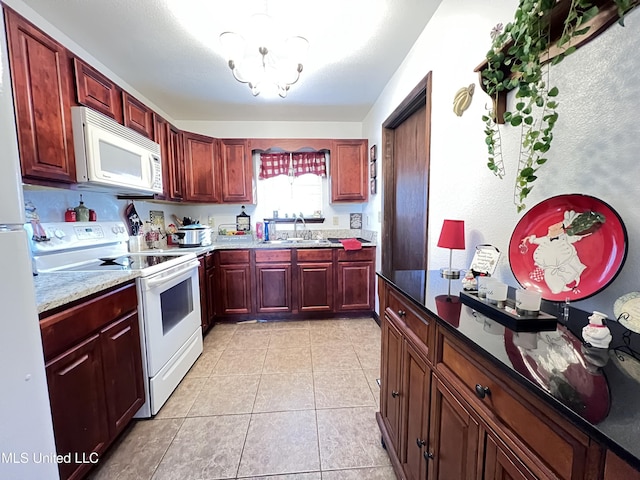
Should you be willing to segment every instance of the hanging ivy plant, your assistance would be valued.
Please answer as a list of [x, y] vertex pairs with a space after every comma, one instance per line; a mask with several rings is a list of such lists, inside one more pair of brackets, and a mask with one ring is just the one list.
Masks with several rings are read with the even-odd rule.
[[[516, 99], [513, 110], [504, 112], [504, 124], [521, 129], [521, 137], [514, 191], [514, 202], [519, 212], [526, 208], [524, 201], [532, 189], [539, 169], [548, 160], [546, 155], [552, 144], [554, 127], [558, 119], [558, 88], [549, 85], [549, 67], [558, 63], [576, 50], [572, 40], [587, 33], [590, 27], [586, 25], [600, 10], [589, 0], [566, 0], [569, 5], [560, 37], [552, 43], [550, 28], [551, 10], [559, 3], [555, 0], [521, 0], [512, 23], [507, 24], [503, 30], [497, 28], [492, 32], [493, 44], [486, 56], [486, 65], [482, 72], [483, 89], [494, 99], [493, 108], [482, 117], [485, 124], [485, 139], [488, 151], [488, 167], [498, 178], [503, 178], [505, 173], [501, 136], [496, 110], [501, 92], [515, 90]], [[633, 0], [615, 0], [621, 25], [626, 14], [637, 3]], [[556, 50], [552, 60], [549, 51], [552, 44]]]

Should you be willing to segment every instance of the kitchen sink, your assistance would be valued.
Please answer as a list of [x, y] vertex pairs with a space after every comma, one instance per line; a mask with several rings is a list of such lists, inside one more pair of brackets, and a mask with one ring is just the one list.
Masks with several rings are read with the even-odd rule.
[[284, 239], [280, 240], [266, 240], [261, 243], [268, 244], [279, 244], [302, 245], [310, 245], [323, 244], [327, 244], [332, 243], [328, 240], [320, 239], [315, 240], [297, 239]]
[[[340, 243], [341, 240], [345, 240], [347, 238], [334, 238], [330, 237], [326, 240], [332, 243]], [[354, 238], [362, 243], [370, 243], [370, 240], [365, 239], [360, 237]], [[352, 238], [354, 237], [350, 237], [348, 238]]]

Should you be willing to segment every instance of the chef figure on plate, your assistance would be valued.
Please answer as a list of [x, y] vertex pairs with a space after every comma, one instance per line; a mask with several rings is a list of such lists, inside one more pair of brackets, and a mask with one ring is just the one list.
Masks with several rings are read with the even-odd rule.
[[575, 211], [571, 211], [564, 211], [564, 220], [548, 226], [548, 234], [542, 238], [531, 235], [522, 239], [521, 245], [526, 252], [526, 243], [539, 245], [533, 253], [533, 258], [536, 269], [530, 273], [530, 279], [539, 282], [544, 280], [552, 294], [571, 291], [577, 292], [582, 272], [587, 268], [581, 261], [573, 244], [592, 234], [578, 235], [567, 234], [566, 229], [578, 215]]

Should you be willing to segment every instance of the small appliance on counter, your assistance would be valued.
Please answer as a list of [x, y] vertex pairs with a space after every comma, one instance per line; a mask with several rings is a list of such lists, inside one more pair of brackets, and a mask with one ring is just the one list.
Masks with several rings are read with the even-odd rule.
[[175, 235], [178, 237], [178, 242], [180, 248], [207, 246], [212, 244], [212, 231], [210, 227], [199, 224], [191, 224], [187, 225], [184, 225], [178, 229]]

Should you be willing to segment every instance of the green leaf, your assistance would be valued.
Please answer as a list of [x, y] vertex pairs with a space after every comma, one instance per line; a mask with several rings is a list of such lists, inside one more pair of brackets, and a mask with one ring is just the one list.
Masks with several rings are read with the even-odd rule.
[[557, 96], [559, 92], [559, 91], [557, 87], [553, 87], [553, 88], [549, 90], [548, 95], [548, 96], [553, 97]]
[[518, 102], [516, 105], [516, 109], [520, 111], [525, 107], [525, 103], [523, 102]]
[[533, 123], [533, 117], [529, 116], [526, 116], [524, 120], [525, 124], [530, 125], [534, 124]]
[[583, 24], [587, 22], [593, 18], [598, 14], [599, 10], [597, 6], [593, 6], [588, 10], [583, 13], [582, 17], [582, 21], [581, 23]]
[[519, 126], [522, 122], [523, 118], [519, 115], [516, 115], [512, 117], [510, 121], [510, 124], [515, 127], [515, 126]]
[[537, 178], [537, 176], [533, 175], [527, 177], [527, 182], [530, 182], [528, 183], [534, 182]]
[[528, 177], [534, 174], [534, 169], [530, 167], [529, 167], [524, 169], [520, 172], [520, 176], [524, 178], [524, 177]]
[[536, 161], [536, 162], [538, 165], [542, 165], [547, 162], [547, 159], [545, 158], [538, 158]]

